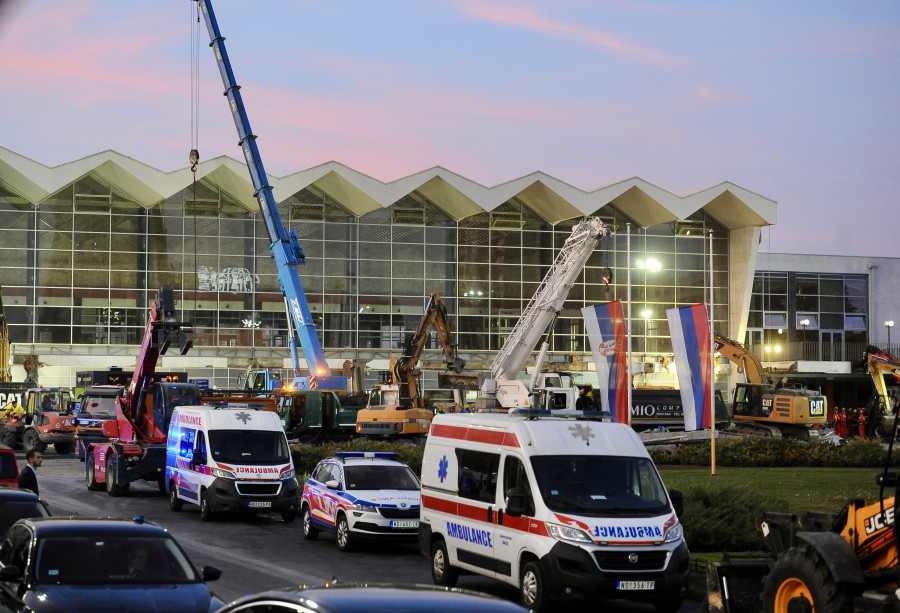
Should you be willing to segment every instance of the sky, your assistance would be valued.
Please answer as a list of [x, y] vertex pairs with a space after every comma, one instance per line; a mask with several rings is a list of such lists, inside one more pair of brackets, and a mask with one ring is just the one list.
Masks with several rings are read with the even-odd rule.
[[[551, 0], [213, 0], [214, 9], [267, 173], [279, 177], [333, 160], [386, 182], [438, 165], [490, 187], [539, 170], [587, 191], [636, 176], [675, 194], [687, 194], [726, 180], [778, 202], [778, 224], [762, 230], [761, 252], [899, 257], [896, 199], [900, 185], [900, 3], [887, 0], [706, 1]], [[0, 0], [0, 145], [51, 167], [110, 149], [167, 172], [186, 167], [189, 150], [196, 145], [203, 160], [223, 155], [243, 159], [205, 26], [198, 30], [193, 0]]]

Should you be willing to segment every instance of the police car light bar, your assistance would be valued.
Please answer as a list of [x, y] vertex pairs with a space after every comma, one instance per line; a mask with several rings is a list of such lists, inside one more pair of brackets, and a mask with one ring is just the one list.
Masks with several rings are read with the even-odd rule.
[[399, 459], [399, 454], [395, 452], [336, 452], [335, 456], [343, 460], [350, 458], [371, 458], [390, 459], [395, 460]]

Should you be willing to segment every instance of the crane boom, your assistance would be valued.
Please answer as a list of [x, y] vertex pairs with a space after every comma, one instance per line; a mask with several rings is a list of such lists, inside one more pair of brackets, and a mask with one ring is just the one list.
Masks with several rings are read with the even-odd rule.
[[492, 364], [491, 371], [495, 379], [515, 379], [540, 339], [563, 305], [576, 278], [601, 238], [610, 232], [599, 218], [585, 219], [573, 226], [572, 234], [568, 237], [556, 259], [544, 278]]
[[[239, 137], [239, 143], [243, 152], [270, 240], [270, 250], [276, 262], [279, 283], [285, 300], [289, 332], [289, 345], [295, 373], [294, 386], [303, 389], [319, 388], [326, 389], [347, 389], [347, 377], [332, 376], [319, 340], [297, 268], [305, 262], [305, 256], [295, 231], [286, 232], [281, 220], [256, 143], [256, 138], [251, 129], [240, 91], [235, 78], [210, 0], [197, 0], [205, 21], [228, 101]], [[310, 378], [297, 377], [300, 371], [297, 344], [298, 336], [310, 373]]]
[[543, 359], [549, 346], [549, 334], [576, 278], [602, 237], [609, 234], [609, 229], [598, 217], [582, 220], [574, 226], [571, 234], [566, 240], [560, 252], [517, 322], [506, 342], [491, 365], [492, 378], [484, 381], [475, 408], [486, 410], [521, 407], [529, 406], [529, 396], [533, 389], [537, 376], [528, 383], [518, 380], [518, 376], [542, 335], [546, 335], [534, 371], [540, 371]]

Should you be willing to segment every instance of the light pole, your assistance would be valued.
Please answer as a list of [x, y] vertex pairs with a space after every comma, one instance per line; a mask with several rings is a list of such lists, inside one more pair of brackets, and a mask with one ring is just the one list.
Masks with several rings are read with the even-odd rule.
[[805, 337], [805, 332], [807, 327], [810, 323], [810, 319], [803, 319], [798, 322], [803, 329], [803, 340], [805, 341], [806, 335]]
[[891, 330], [894, 325], [894, 321], [892, 320], [888, 320], [890, 321], [885, 321], [884, 324], [887, 329], [888, 341], [888, 351], [890, 351], [891, 339]]

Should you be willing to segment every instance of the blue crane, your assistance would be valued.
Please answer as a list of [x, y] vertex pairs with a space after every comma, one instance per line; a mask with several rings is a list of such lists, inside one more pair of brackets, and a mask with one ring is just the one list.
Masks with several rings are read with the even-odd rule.
[[[278, 279], [284, 296], [289, 332], [289, 345], [295, 371], [294, 387], [298, 389], [324, 389], [347, 390], [347, 377], [332, 375], [322, 349], [299, 275], [296, 267], [305, 263], [305, 256], [294, 229], [288, 234], [282, 224], [258, 149], [246, 112], [232, 69], [210, 0], [197, 0], [206, 24], [225, 90], [224, 94], [228, 100], [239, 136], [239, 144], [242, 148], [255, 190], [254, 195], [258, 201], [270, 239], [270, 250], [275, 260], [278, 272]], [[310, 373], [310, 377], [298, 377], [300, 366], [297, 345], [298, 336]]]

